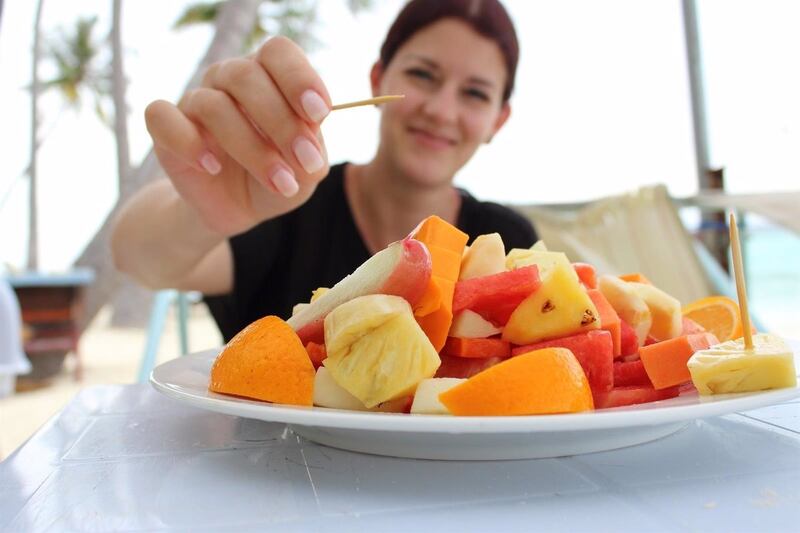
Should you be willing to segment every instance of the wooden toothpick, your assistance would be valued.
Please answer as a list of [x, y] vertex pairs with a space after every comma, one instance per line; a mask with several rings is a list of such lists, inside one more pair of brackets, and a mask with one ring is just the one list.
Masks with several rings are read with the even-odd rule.
[[745, 350], [753, 350], [753, 344], [752, 335], [749, 316], [741, 249], [737, 224], [735, 214], [731, 211], [729, 224], [730, 228], [730, 241], [732, 252], [736, 286], [743, 331]]
[[400, 99], [404, 98], [406, 95], [385, 95], [363, 100], [333, 105], [331, 109], [336, 110], [369, 105], [376, 105]]

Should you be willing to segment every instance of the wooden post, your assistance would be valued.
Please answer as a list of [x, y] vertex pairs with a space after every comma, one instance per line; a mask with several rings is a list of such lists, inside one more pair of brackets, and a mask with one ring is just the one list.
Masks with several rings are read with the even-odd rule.
[[[699, 237], [711, 254], [717, 261], [727, 272], [731, 273], [731, 267], [728, 252], [730, 243], [729, 234], [726, 217], [722, 210], [714, 212], [703, 211], [701, 219], [701, 224], [699, 232]], [[711, 169], [706, 172], [707, 178], [708, 190], [717, 191], [724, 191], [724, 172], [722, 168], [717, 169]]]

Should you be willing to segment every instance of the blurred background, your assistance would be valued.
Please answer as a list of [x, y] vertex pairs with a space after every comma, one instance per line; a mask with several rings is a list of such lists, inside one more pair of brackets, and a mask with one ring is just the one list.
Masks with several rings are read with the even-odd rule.
[[[34, 371], [0, 392], [0, 458], [5, 457], [84, 385], [137, 381], [144, 358], [168, 359], [183, 351], [215, 347], [222, 341], [204, 308], [193, 295], [161, 294], [158, 300], [113, 271], [106, 245], [108, 221], [119, 201], [158, 174], [142, 112], [153, 99], [176, 101], [208, 62], [249, 50], [270, 34], [290, 35], [304, 46], [328, 87], [334, 103], [369, 97], [368, 74], [388, 26], [403, 4], [403, 0], [235, 0], [227, 18], [221, 18], [222, 2], [89, 0], [13, 2], [0, 0], [0, 53], [3, 149], [0, 159], [0, 263], [18, 293], [26, 289], [36, 308], [21, 327]], [[664, 184], [679, 204], [686, 229], [709, 244], [728, 231], [718, 217], [702, 216], [691, 199], [711, 187], [732, 194], [797, 192], [800, 188], [800, 32], [800, 3], [790, 0], [603, 0], [505, 0], [520, 36], [521, 56], [510, 122], [461, 172], [456, 182], [480, 198], [509, 204], [574, 206], [651, 184]], [[751, 306], [767, 329], [795, 338], [800, 336], [800, 241], [797, 234], [760, 216], [747, 213], [742, 229]], [[365, 162], [375, 153], [378, 114], [369, 107], [331, 115], [322, 127], [331, 161]], [[58, 297], [30, 292], [45, 286], [58, 286]], [[58, 298], [61, 311], [44, 309], [40, 300]], [[35, 329], [49, 320], [62, 326]], [[72, 357], [80, 339], [80, 359]]]

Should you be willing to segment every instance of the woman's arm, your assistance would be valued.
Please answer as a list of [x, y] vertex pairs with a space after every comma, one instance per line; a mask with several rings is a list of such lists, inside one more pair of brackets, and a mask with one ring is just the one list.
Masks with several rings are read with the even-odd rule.
[[163, 179], [148, 185], [138, 192], [122, 209], [116, 218], [112, 231], [111, 248], [116, 267], [150, 288], [175, 288], [183, 290], [197, 290], [207, 294], [219, 294], [229, 292], [232, 286], [232, 257], [226, 237], [209, 229], [201, 220], [197, 213], [177, 192], [169, 180]]

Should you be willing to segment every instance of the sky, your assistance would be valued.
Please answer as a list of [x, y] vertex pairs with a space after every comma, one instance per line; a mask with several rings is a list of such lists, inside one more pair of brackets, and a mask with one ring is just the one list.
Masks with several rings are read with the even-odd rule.
[[[697, 192], [685, 50], [680, 0], [506, 0], [506, 4], [516, 24], [522, 49], [511, 119], [490, 144], [482, 148], [455, 181], [482, 199], [524, 204], [584, 201], [623, 192], [645, 184], [664, 182], [675, 197]], [[739, 192], [787, 190], [800, 188], [800, 98], [800, 71], [797, 67], [800, 48], [800, 3], [789, 0], [698, 0], [712, 166], [725, 166], [728, 191]], [[96, 118], [91, 103], [79, 112], [66, 108], [54, 93], [41, 99], [43, 143], [39, 156], [40, 263], [47, 271], [68, 268], [102, 222], [116, 199], [116, 168], [113, 136]], [[189, 1], [171, 0], [149, 1], [123, 2], [123, 32], [130, 112], [129, 123], [132, 162], [137, 165], [150, 148], [142, 111], [154, 98], [176, 101], [211, 39], [211, 28], [172, 29], [172, 25]], [[30, 82], [34, 2], [4, 2], [0, 32], [0, 133], [3, 143], [0, 166], [0, 262], [21, 269], [26, 258], [28, 185], [24, 175], [30, 156], [30, 99], [25, 87]], [[320, 3], [315, 34], [320, 44], [308, 54], [337, 102], [369, 97], [368, 73], [389, 25], [403, 0], [376, 0], [372, 9], [354, 16], [346, 8], [346, 0], [326, 0]], [[331, 114], [322, 128], [331, 161], [367, 162], [376, 149], [378, 114], [372, 107]], [[43, 28], [50, 36], [73, 25], [79, 16], [98, 15], [97, 38], [105, 37], [110, 27], [110, 0], [51, 1], [44, 3]]]

